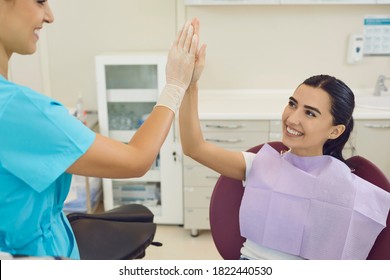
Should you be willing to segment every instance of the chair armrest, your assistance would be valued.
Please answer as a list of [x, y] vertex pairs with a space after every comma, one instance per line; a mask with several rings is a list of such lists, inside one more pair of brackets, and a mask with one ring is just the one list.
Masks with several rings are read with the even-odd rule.
[[156, 224], [152, 223], [140, 223], [134, 222], [128, 223], [108, 220], [88, 219], [79, 219], [72, 222], [71, 224], [78, 246], [81, 260], [114, 260], [137, 259], [144, 257], [146, 249], [153, 241], [156, 230]]
[[67, 215], [69, 222], [72, 222], [79, 219], [94, 219], [111, 221], [128, 222], [151, 223], [153, 222], [154, 216], [152, 212], [145, 206], [140, 204], [130, 204], [126, 205], [123, 205], [108, 211], [101, 213], [71, 213]]

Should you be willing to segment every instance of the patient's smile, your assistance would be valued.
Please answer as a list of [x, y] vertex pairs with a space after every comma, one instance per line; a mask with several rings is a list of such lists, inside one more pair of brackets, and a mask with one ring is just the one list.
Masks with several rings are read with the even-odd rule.
[[292, 127], [287, 126], [286, 130], [287, 130], [288, 133], [293, 135], [296, 136], [301, 136], [304, 134], [300, 132], [291, 128]]

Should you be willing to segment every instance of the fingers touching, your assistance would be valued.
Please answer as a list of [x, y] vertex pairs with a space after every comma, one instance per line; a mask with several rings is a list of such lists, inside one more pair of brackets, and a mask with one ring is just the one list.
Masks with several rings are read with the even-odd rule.
[[198, 50], [199, 26], [199, 20], [195, 18], [192, 21], [188, 20], [181, 29], [175, 42], [177, 47], [182, 49], [186, 52], [190, 53], [191, 55], [195, 55]]

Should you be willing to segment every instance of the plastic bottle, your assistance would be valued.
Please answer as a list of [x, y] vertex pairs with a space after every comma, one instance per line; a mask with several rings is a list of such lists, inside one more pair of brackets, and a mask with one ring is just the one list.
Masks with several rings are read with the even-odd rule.
[[76, 116], [82, 123], [86, 125], [87, 124], [86, 117], [86, 110], [84, 108], [84, 104], [83, 99], [81, 95], [79, 95], [78, 100], [76, 106]]

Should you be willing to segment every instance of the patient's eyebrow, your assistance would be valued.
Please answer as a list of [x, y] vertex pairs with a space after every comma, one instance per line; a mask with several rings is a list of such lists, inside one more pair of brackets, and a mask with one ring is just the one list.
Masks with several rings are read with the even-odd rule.
[[[308, 105], [304, 105], [304, 108], [309, 109], [315, 111], [320, 114], [321, 114], [320, 110], [314, 107]], [[293, 97], [289, 97], [290, 100], [297, 104], [298, 104], [298, 101]]]

